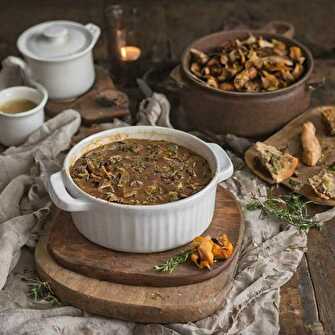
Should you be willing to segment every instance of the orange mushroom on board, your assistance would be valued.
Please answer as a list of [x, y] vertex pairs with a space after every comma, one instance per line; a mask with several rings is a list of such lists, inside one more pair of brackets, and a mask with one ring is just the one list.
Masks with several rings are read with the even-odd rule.
[[233, 253], [234, 248], [226, 233], [219, 236], [218, 240], [213, 239], [209, 236], [204, 237], [202, 236], [197, 237], [193, 240], [192, 245], [193, 248], [190, 260], [200, 269], [206, 268], [210, 270], [214, 264], [215, 261], [220, 260], [224, 260], [230, 257]]

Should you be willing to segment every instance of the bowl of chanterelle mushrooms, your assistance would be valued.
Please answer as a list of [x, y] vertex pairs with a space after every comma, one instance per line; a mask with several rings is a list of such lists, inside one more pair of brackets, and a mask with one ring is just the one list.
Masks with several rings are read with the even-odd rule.
[[269, 135], [306, 110], [310, 103], [310, 88], [309, 81], [313, 68], [313, 59], [309, 50], [299, 42], [277, 34], [243, 31], [225, 31], [209, 35], [193, 42], [185, 51], [182, 57], [178, 78], [180, 89], [182, 107], [191, 128], [211, 133], [220, 134], [232, 133], [244, 137], [260, 137]]

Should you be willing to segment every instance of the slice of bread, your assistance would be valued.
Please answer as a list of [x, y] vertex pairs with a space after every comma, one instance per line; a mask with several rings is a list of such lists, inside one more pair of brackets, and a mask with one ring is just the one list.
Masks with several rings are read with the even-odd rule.
[[283, 153], [273, 146], [267, 145], [261, 142], [258, 142], [254, 145], [258, 155], [258, 159], [261, 164], [270, 175], [273, 180], [277, 183], [279, 183], [287, 179], [292, 176], [294, 172], [298, 165], [299, 161], [297, 158], [287, 153]]
[[335, 197], [335, 174], [334, 172], [322, 170], [319, 174], [315, 175], [308, 180], [315, 193], [320, 197], [324, 199], [334, 199]]
[[335, 135], [335, 108], [332, 108], [330, 107], [322, 111], [322, 114], [324, 122], [326, 123], [328, 128], [331, 135]]

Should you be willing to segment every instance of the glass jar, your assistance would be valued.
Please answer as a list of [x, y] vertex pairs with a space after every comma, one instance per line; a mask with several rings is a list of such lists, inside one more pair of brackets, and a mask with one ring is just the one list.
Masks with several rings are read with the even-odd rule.
[[139, 14], [137, 8], [115, 4], [114, 4], [107, 7], [105, 11], [105, 16], [107, 27], [109, 63], [110, 67], [110, 73], [114, 81], [122, 86], [130, 86], [136, 83], [136, 79], [140, 74], [140, 62], [143, 55], [139, 35]]

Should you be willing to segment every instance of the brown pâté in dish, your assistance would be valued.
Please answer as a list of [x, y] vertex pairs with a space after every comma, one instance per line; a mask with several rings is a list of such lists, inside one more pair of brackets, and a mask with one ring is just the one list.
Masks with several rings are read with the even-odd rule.
[[84, 191], [93, 196], [117, 203], [137, 205], [143, 205], [162, 204], [188, 197], [204, 188], [211, 181], [212, 173], [208, 163], [204, 158], [184, 147], [170, 142], [141, 139], [127, 139], [122, 141], [115, 142], [98, 147], [79, 158], [70, 169], [71, 176], [76, 184]]

